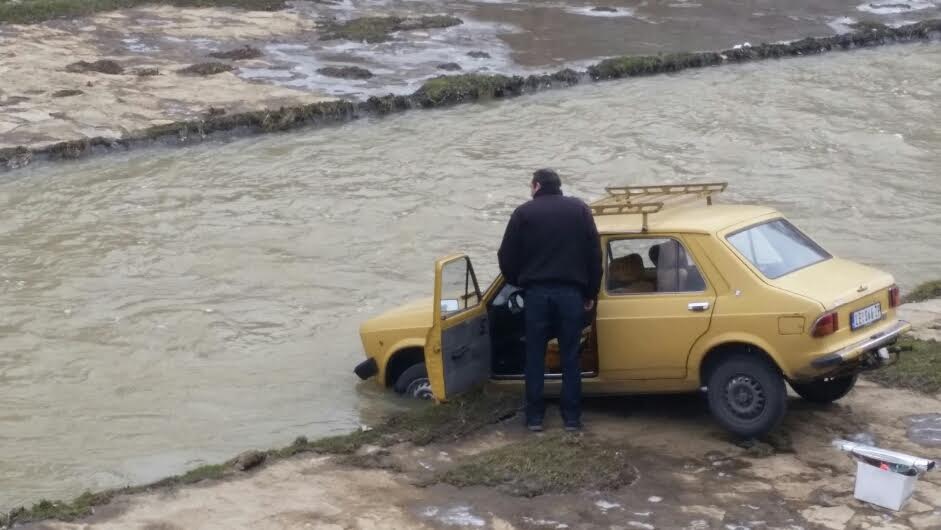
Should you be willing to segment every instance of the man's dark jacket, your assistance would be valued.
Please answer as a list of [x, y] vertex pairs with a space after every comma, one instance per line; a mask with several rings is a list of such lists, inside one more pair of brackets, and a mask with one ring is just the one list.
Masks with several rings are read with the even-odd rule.
[[539, 190], [533, 199], [518, 207], [511, 216], [498, 254], [500, 268], [504, 277], [510, 284], [524, 288], [540, 283], [557, 283], [570, 284], [579, 288], [586, 300], [595, 300], [599, 291], [602, 271], [600, 240], [591, 211], [585, 203], [575, 198], [563, 196], [560, 191]]

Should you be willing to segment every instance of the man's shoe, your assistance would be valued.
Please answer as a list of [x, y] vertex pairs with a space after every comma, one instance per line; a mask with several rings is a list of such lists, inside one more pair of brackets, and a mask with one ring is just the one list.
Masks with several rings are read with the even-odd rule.
[[545, 429], [543, 429], [543, 425], [541, 423], [539, 424], [529, 424], [527, 425], [527, 429], [531, 432], [541, 432]]
[[582, 424], [580, 423], [573, 423], [569, 424], [565, 424], [564, 429], [567, 432], [580, 432], [582, 429]]

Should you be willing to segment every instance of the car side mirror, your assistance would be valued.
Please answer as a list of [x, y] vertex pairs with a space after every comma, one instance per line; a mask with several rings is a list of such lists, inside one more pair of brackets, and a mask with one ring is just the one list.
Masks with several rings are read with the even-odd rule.
[[508, 310], [513, 314], [518, 314], [522, 313], [524, 309], [525, 303], [522, 291], [515, 291], [508, 296], [507, 303]]

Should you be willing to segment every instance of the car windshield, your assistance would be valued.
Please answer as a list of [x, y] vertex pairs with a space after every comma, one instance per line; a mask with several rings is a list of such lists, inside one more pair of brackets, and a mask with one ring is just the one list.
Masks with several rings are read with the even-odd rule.
[[778, 219], [756, 225], [727, 236], [728, 241], [765, 276], [771, 279], [778, 278], [797, 270], [831, 258], [829, 254], [787, 221], [783, 219]]

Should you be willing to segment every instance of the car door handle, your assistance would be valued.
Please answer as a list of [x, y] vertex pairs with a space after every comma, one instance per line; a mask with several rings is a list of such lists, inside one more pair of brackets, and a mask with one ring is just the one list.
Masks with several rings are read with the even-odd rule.
[[462, 345], [464, 346], [459, 347], [456, 351], [451, 354], [451, 360], [457, 360], [461, 358], [470, 351], [470, 347], [466, 345]]
[[689, 311], [698, 312], [703, 312], [709, 309], [711, 303], [707, 302], [692, 302], [687, 305]]

